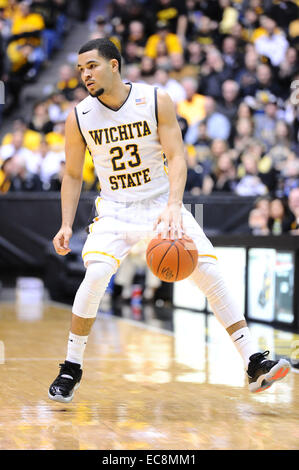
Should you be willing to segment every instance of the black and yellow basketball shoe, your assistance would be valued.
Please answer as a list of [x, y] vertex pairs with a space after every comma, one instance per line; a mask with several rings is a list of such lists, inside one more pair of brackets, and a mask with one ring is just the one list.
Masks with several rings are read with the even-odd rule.
[[248, 367], [247, 372], [249, 383], [249, 390], [253, 393], [257, 393], [265, 390], [272, 386], [275, 382], [284, 378], [290, 370], [291, 367], [289, 362], [285, 359], [279, 359], [278, 361], [274, 361], [265, 359], [268, 355], [270, 351], [266, 351], [262, 353], [256, 353], [249, 357], [250, 361]]
[[66, 360], [63, 364], [59, 364], [60, 368], [59, 374], [51, 385], [49, 389], [48, 395], [50, 399], [56, 401], [64, 403], [68, 403], [72, 400], [74, 395], [74, 391], [79, 387], [82, 375], [82, 370], [80, 364], [73, 363]]

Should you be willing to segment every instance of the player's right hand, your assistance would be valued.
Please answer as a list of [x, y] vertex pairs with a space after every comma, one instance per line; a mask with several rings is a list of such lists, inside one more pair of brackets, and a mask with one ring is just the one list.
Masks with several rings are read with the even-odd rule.
[[68, 254], [71, 250], [69, 247], [69, 242], [72, 235], [72, 229], [69, 227], [62, 227], [53, 239], [53, 243], [56, 253], [62, 256], [64, 256]]

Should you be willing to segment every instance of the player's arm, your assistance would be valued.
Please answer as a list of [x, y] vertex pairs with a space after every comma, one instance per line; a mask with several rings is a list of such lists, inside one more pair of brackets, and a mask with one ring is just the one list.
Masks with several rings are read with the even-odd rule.
[[166, 237], [169, 230], [172, 238], [181, 237], [183, 230], [181, 212], [186, 181], [187, 169], [184, 148], [181, 131], [176, 116], [174, 104], [168, 94], [158, 89], [157, 97], [158, 117], [158, 132], [161, 144], [168, 161], [168, 173], [170, 189], [168, 203], [164, 211], [159, 217], [154, 226], [154, 230], [161, 221], [164, 225], [163, 236]]
[[86, 145], [79, 130], [74, 109], [67, 117], [65, 128], [65, 152], [66, 160], [65, 171], [62, 182], [61, 191], [61, 199], [62, 221], [61, 228], [54, 238], [53, 242], [56, 252], [61, 255], [65, 255], [70, 252], [69, 245], [69, 241], [72, 235], [72, 228], [80, 196], [82, 184], [82, 175], [85, 155]]

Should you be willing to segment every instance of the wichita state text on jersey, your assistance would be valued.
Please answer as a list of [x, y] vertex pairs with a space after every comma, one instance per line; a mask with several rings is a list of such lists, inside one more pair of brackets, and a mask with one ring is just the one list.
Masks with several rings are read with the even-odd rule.
[[125, 102], [118, 110], [114, 110], [105, 105], [96, 98], [89, 96], [76, 106], [76, 114], [80, 130], [92, 155], [96, 171], [100, 182], [102, 198], [120, 201], [134, 201], [154, 197], [169, 190], [169, 185], [163, 158], [163, 151], [157, 133], [156, 100], [155, 89], [148, 85], [134, 83]]
[[89, 133], [93, 139], [96, 145], [102, 145], [102, 143], [109, 144], [115, 142], [126, 140], [133, 139], [137, 137], [143, 137], [151, 134], [151, 132], [148, 124], [144, 119], [143, 123], [142, 121], [120, 125], [116, 127], [114, 126], [107, 128], [102, 129], [90, 130]]

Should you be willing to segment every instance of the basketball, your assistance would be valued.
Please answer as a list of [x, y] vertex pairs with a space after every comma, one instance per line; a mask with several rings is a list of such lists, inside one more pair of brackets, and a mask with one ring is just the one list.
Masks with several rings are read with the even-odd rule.
[[164, 240], [160, 233], [158, 236], [152, 239], [148, 245], [146, 252], [146, 258], [147, 264], [153, 273], [155, 275], [161, 280], [165, 282], [173, 282], [182, 280], [188, 277], [194, 270], [197, 264], [198, 258], [198, 253], [195, 245], [192, 239], [186, 236], [181, 239], [172, 240], [167, 238]]

